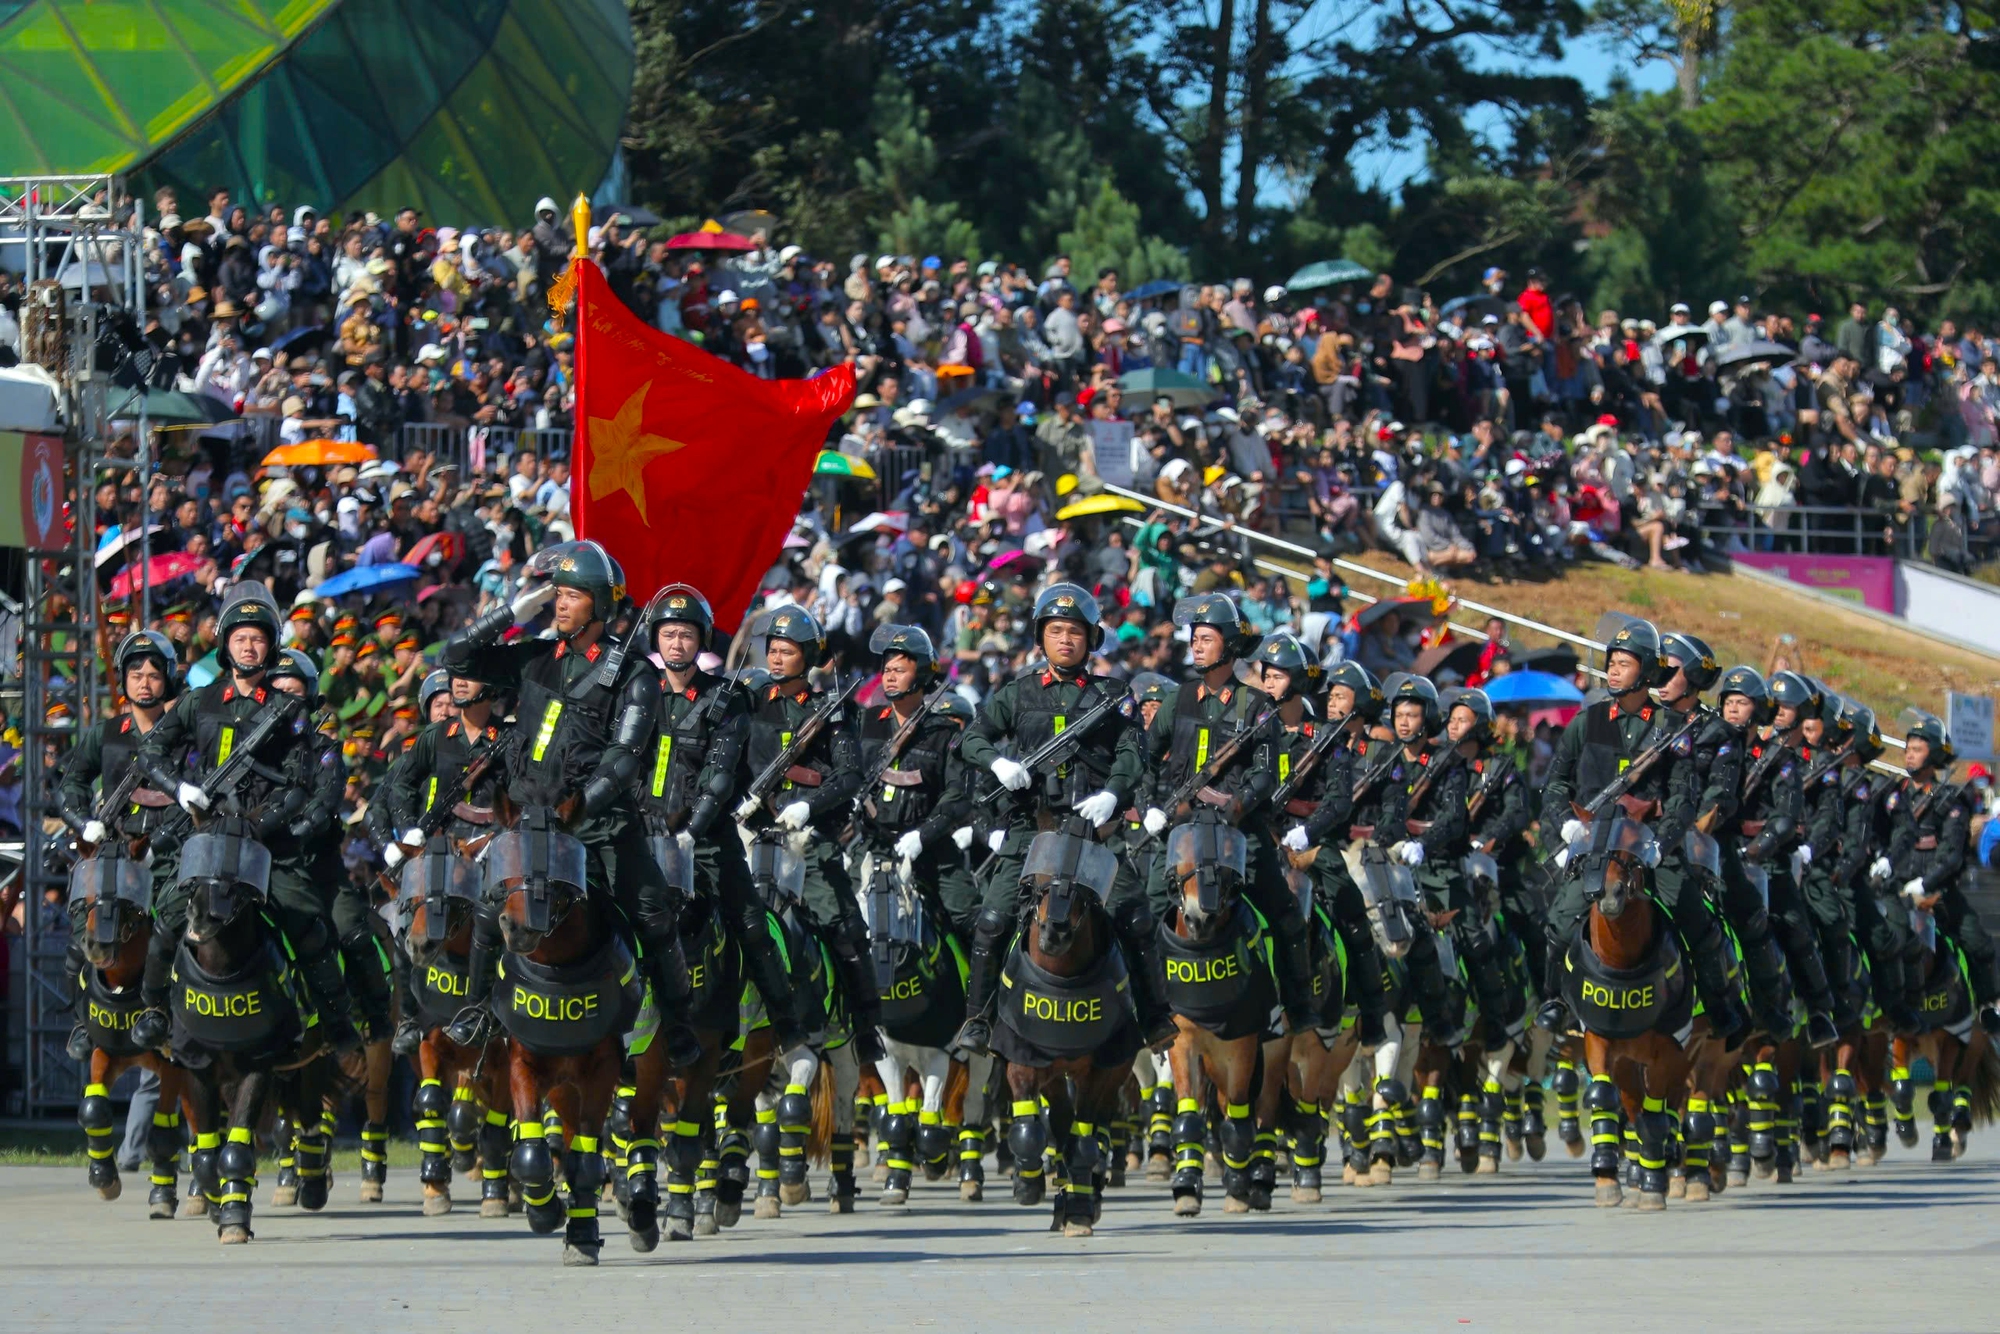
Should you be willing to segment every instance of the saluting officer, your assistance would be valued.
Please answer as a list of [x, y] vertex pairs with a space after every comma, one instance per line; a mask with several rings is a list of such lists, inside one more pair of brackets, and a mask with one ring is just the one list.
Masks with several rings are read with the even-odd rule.
[[[545, 549], [531, 561], [531, 573], [546, 572], [549, 580], [479, 618], [446, 648], [481, 679], [519, 682], [514, 725], [507, 739], [508, 796], [517, 807], [549, 807], [585, 847], [591, 886], [607, 886], [634, 927], [662, 1016], [662, 1036], [670, 1061], [683, 1068], [700, 1059], [700, 1045], [687, 1021], [690, 986], [678, 932], [679, 898], [646, 841], [636, 796], [659, 705], [659, 684], [644, 656], [606, 642], [606, 627], [626, 601], [623, 572], [598, 543], [584, 539]], [[446, 1030], [453, 1041], [467, 1047], [481, 1046], [491, 1018], [486, 1005], [501, 947], [497, 904], [483, 898], [476, 914], [467, 1006]], [[555, 637], [502, 644], [497, 640], [512, 624], [552, 602]]]
[[[339, 752], [322, 752], [314, 745], [311, 719], [300, 711], [256, 751], [257, 767], [247, 773], [233, 795], [236, 807], [247, 814], [273, 855], [266, 910], [291, 946], [329, 1041], [338, 1049], [358, 1042], [324, 893], [305, 872], [305, 839], [326, 836], [318, 767], [323, 762], [339, 788]], [[179, 804], [195, 817], [207, 812], [212, 802], [197, 780], [222, 765], [267, 709], [276, 707], [274, 674], [298, 678], [299, 664], [277, 654], [279, 608], [264, 585], [244, 580], [229, 587], [218, 617], [219, 655], [227, 671], [216, 680], [181, 695], [141, 743], [138, 761], [155, 791], [173, 791]], [[142, 993], [144, 1007], [130, 1030], [136, 1044], [155, 1048], [167, 1039], [168, 974], [186, 924], [188, 895], [177, 887], [155, 903], [156, 928], [149, 947]], [[313, 768], [308, 776], [292, 763], [296, 752], [309, 753]]]
[[[1102, 832], [1132, 805], [1145, 783], [1145, 756], [1123, 687], [1089, 673], [1089, 656], [1103, 639], [1097, 599], [1075, 583], [1056, 583], [1042, 592], [1033, 606], [1031, 632], [1046, 662], [1041, 670], [1019, 674], [993, 691], [962, 736], [959, 754], [974, 776], [988, 770], [1001, 786], [993, 794], [1003, 805], [1003, 823], [988, 837], [993, 853], [972, 935], [965, 1022], [951, 1044], [954, 1055], [982, 1053], [988, 1049], [992, 1003], [1005, 951], [1022, 909], [1020, 876], [1029, 846], [1042, 824], [1075, 817]], [[1171, 1043], [1176, 1032], [1164, 995], [1164, 973], [1155, 936], [1155, 922], [1142, 889], [1129, 877], [1115, 880], [1107, 907], [1131, 978], [1141, 1032], [1150, 1047]], [[1123, 697], [1123, 704], [1100, 715], [1079, 738], [1069, 762], [1035, 771], [1021, 762], [1095, 709], [1106, 696]], [[975, 803], [988, 794], [974, 790]]]
[[[159, 632], [144, 630], [125, 635], [112, 654], [112, 665], [126, 704], [125, 711], [82, 730], [66, 760], [58, 793], [59, 813], [82, 843], [94, 848], [108, 837], [153, 840], [174, 803], [172, 795], [144, 785], [135, 788], [124, 810], [109, 812], [110, 822], [98, 820], [95, 808], [102, 797], [93, 788], [109, 792], [123, 781], [145, 737], [154, 729], [180, 688], [174, 644]], [[172, 887], [173, 848], [153, 843], [154, 902]], [[91, 1053], [81, 990], [76, 997], [78, 1017], [66, 1048], [73, 1059], [84, 1060]], [[77, 979], [85, 965], [81, 929], [71, 931], [65, 955], [64, 978]]]
[[[809, 832], [802, 850], [804, 906], [812, 928], [829, 947], [853, 1021], [856, 1056], [866, 1063], [883, 1055], [879, 1031], [880, 993], [867, 953], [868, 933], [838, 841], [863, 776], [853, 727], [844, 705], [789, 767], [785, 777], [764, 802], [745, 796], [734, 814], [752, 833], [775, 827], [789, 834]], [[808, 674], [825, 652], [825, 634], [815, 619], [802, 608], [788, 605], [766, 613], [752, 631], [764, 635], [769, 682], [760, 689], [750, 720], [738, 790], [743, 792], [787, 748], [796, 732], [825, 703], [825, 693], [812, 687]]]
[[798, 1018], [795, 997], [770, 925], [769, 908], [757, 897], [731, 813], [750, 713], [748, 696], [726, 677], [702, 670], [697, 661], [715, 633], [712, 609], [704, 596], [689, 584], [674, 583], [658, 592], [646, 610], [646, 636], [662, 665], [660, 716], [652, 748], [641, 774], [643, 814], [649, 829], [672, 834], [693, 859], [696, 891], [718, 908], [721, 922], [742, 951], [782, 1052], [811, 1040]]

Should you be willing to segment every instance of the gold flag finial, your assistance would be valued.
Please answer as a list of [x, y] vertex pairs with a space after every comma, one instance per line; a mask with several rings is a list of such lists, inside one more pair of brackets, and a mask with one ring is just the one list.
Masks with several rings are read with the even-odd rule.
[[571, 210], [571, 217], [575, 234], [576, 253], [580, 255], [588, 253], [588, 234], [591, 226], [592, 210], [587, 196], [579, 194], [573, 203]]
[[551, 331], [560, 331], [563, 325], [565, 312], [576, 296], [578, 280], [577, 269], [588, 254], [592, 212], [587, 196], [580, 194], [574, 200], [571, 211], [571, 219], [575, 234], [575, 245], [571, 261], [564, 271], [551, 286], [546, 296], [551, 313]]

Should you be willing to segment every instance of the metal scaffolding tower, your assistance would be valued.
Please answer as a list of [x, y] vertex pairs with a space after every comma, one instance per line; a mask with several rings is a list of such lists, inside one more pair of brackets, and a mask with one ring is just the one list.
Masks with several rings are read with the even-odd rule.
[[[101, 478], [136, 475], [144, 518], [153, 464], [142, 389], [113, 384], [112, 372], [130, 353], [115, 347], [114, 326], [143, 329], [146, 300], [142, 205], [126, 198], [121, 177], [91, 176], [0, 177], [0, 266], [20, 274], [25, 290], [21, 308], [22, 360], [43, 366], [56, 381], [64, 426], [65, 476], [71, 489], [69, 542], [59, 549], [27, 552], [23, 605], [21, 702], [25, 951], [21, 962], [26, 1022], [10, 1025], [9, 1039], [22, 1082], [9, 1101], [12, 1114], [68, 1113], [81, 1093], [80, 1067], [65, 1054], [74, 981], [61, 975], [69, 925], [66, 907], [69, 856], [67, 831], [51, 834], [60, 761], [77, 729], [105, 716], [114, 703], [98, 657], [97, 488]], [[143, 532], [129, 539], [137, 575], [132, 597], [135, 626], [151, 619], [147, 542]], [[113, 457], [116, 420], [133, 421], [134, 453]], [[49, 722], [48, 707], [58, 700], [69, 702], [73, 717], [64, 725]], [[51, 613], [55, 596], [69, 602], [69, 620]]]

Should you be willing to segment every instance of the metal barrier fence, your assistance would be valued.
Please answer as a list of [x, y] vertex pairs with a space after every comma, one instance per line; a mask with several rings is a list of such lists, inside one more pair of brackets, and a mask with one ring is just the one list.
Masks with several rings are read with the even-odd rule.
[[1922, 533], [1917, 523], [1896, 523], [1894, 513], [1870, 508], [1789, 505], [1736, 512], [1700, 507], [1698, 526], [1704, 543], [1722, 552], [1756, 552], [1843, 555], [1891, 556], [1902, 559], [1921, 559]]
[[420, 449], [458, 467], [461, 473], [484, 470], [496, 462], [509, 459], [523, 448], [532, 450], [538, 458], [568, 458], [572, 433], [569, 428], [518, 428], [491, 426], [464, 427], [441, 423], [406, 423], [399, 429], [397, 454]]

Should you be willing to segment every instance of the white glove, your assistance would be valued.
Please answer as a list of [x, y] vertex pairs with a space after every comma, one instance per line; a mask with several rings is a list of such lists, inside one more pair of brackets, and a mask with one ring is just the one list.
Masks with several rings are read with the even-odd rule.
[[906, 860], [913, 860], [923, 852], [924, 843], [920, 832], [913, 830], [905, 833], [898, 838], [894, 846], [894, 851], [899, 858]]
[[990, 850], [997, 855], [1005, 841], [1005, 831], [997, 829], [989, 834], [987, 841]]
[[1425, 861], [1425, 851], [1422, 842], [1414, 840], [1408, 840], [1399, 845], [1398, 854], [1401, 861], [1406, 865], [1412, 867], [1422, 866]]
[[90, 819], [84, 826], [81, 832], [81, 841], [94, 845], [100, 844], [104, 841], [106, 834], [106, 827], [100, 820]]
[[1283, 847], [1294, 852], [1304, 852], [1308, 847], [1310, 842], [1308, 833], [1303, 825], [1294, 825], [1283, 837], [1281, 841]]
[[1901, 895], [1914, 901], [1924, 896], [1927, 892], [1922, 877], [1917, 877], [1906, 882], [1899, 891]]
[[1885, 856], [1879, 856], [1870, 866], [1869, 875], [1872, 880], [1884, 881], [1892, 874], [1893, 868], [1889, 859]]
[[695, 839], [691, 832], [685, 830], [677, 831], [675, 836], [677, 844], [684, 855], [690, 858], [694, 855]]
[[413, 827], [403, 831], [399, 838], [400, 843], [414, 847], [422, 847], [426, 841], [421, 829]]
[[511, 607], [517, 624], [529, 620], [555, 596], [556, 586], [550, 582], [543, 582], [521, 592], [512, 600]]
[[185, 781], [179, 784], [176, 796], [180, 805], [191, 813], [208, 811], [212, 802], [208, 795], [199, 785]]
[[796, 831], [805, 828], [810, 821], [811, 813], [809, 803], [802, 801], [795, 801], [784, 806], [778, 813], [778, 822], [787, 829]]
[[400, 842], [392, 841], [384, 848], [383, 855], [386, 868], [392, 871], [396, 869], [407, 856]]
[[1110, 819], [1117, 809], [1117, 798], [1110, 790], [1100, 790], [1077, 803], [1075, 810], [1078, 815], [1092, 825], [1101, 825]]
[[1809, 866], [1812, 861], [1812, 850], [1810, 845], [1801, 844], [1797, 849], [1797, 853], [1801, 866]]
[[988, 767], [1005, 789], [1012, 791], [1021, 791], [1028, 787], [1031, 781], [1031, 771], [1014, 760], [998, 756]]
[[1156, 807], [1146, 809], [1142, 820], [1143, 826], [1147, 834], [1156, 836], [1164, 830], [1167, 824], [1167, 817], [1165, 813]]
[[951, 835], [952, 843], [961, 851], [968, 850], [974, 839], [974, 830], [969, 826], [961, 826], [954, 830]]
[[1566, 845], [1576, 840], [1583, 835], [1588, 832], [1589, 826], [1586, 822], [1572, 818], [1565, 821], [1560, 832], [1562, 842]]
[[757, 798], [744, 798], [733, 811], [734, 818], [740, 822], [745, 822], [751, 819], [757, 812], [761, 804]]

